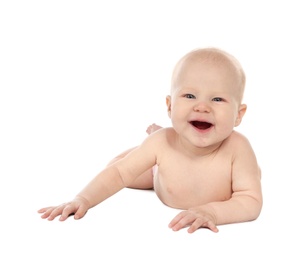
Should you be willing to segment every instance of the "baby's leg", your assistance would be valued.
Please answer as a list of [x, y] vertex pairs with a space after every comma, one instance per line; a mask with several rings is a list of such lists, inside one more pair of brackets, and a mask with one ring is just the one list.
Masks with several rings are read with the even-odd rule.
[[[133, 183], [129, 186], [129, 188], [140, 189], [153, 189], [153, 169], [149, 169], [149, 170], [140, 175], [137, 179], [135, 179]], [[117, 156], [112, 160], [109, 162], [108, 166], [119, 160], [123, 158], [130, 152], [136, 148], [136, 146], [125, 151]], [[163, 127], [161, 127], [155, 124], [153, 124], [149, 126], [146, 131], [149, 135], [150, 134]]]
[[154, 124], [153, 124], [149, 126], [148, 127], [146, 131], [149, 135], [158, 130], [162, 128], [161, 126]]

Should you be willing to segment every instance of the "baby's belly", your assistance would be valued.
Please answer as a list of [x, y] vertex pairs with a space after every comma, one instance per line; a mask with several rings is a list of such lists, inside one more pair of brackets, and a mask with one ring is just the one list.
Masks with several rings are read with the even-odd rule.
[[157, 195], [162, 202], [170, 207], [175, 208], [182, 209], [186, 209], [197, 206], [216, 201], [224, 201], [230, 199], [232, 193], [231, 182], [230, 178], [226, 177], [220, 176], [216, 178], [207, 178], [196, 176], [192, 178], [188, 178], [188, 176], [178, 178], [176, 174], [171, 175], [175, 177], [170, 178], [170, 175], [163, 175], [159, 172], [156, 171], [154, 175], [154, 188]]

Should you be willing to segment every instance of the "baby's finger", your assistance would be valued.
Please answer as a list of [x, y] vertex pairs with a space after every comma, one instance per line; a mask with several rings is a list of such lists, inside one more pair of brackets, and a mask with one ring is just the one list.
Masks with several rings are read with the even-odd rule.
[[171, 228], [177, 224], [186, 214], [186, 211], [183, 211], [181, 212], [172, 219], [168, 226], [170, 227], [168, 228]]
[[175, 224], [171, 225], [171, 227], [173, 231], [177, 231], [191, 224], [195, 219], [194, 215], [190, 214], [187, 214], [187, 212], [182, 213], [184, 214], [179, 215], [179, 218], [176, 220], [178, 220]]
[[59, 219], [60, 221], [64, 221], [65, 220], [70, 216], [75, 214], [77, 210], [78, 209], [74, 206], [72, 205], [68, 205], [64, 207], [61, 213], [61, 215]]
[[57, 207], [53, 207], [51, 210], [51, 212], [47, 219], [50, 220], [54, 220], [57, 216], [61, 215], [65, 207], [65, 204], [63, 204]]
[[74, 219], [79, 219], [85, 216], [88, 211], [89, 207], [87, 206], [85, 205], [87, 204], [81, 204], [78, 208], [74, 216]]
[[83, 205], [81, 205], [76, 212], [74, 216], [74, 219], [79, 219], [83, 217], [84, 217], [88, 210], [88, 207], [87, 207]]
[[37, 211], [38, 213], [42, 213], [46, 212], [48, 208], [51, 208], [49, 207], [45, 207], [47, 208], [42, 208]]
[[46, 219], [44, 218], [48, 218], [48, 217], [51, 213], [53, 211], [54, 207], [45, 207], [47, 208], [43, 208], [39, 210], [38, 209], [38, 213], [43, 213], [41, 216], [41, 218]]
[[217, 227], [212, 221], [208, 220], [207, 221], [203, 219], [199, 218], [195, 220], [189, 228], [188, 231], [188, 233], [192, 233], [196, 231], [198, 229], [202, 227], [207, 228], [208, 228], [212, 231], [216, 233], [219, 231]]
[[212, 231], [216, 233], [220, 231], [219, 230], [215, 224], [211, 221], [210, 220], [207, 224], [207, 227]]

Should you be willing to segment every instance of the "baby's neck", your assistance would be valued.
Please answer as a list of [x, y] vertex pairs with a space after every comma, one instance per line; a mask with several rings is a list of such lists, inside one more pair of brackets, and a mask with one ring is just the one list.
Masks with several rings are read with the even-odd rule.
[[200, 157], [209, 156], [216, 153], [220, 148], [224, 141], [208, 146], [204, 147], [199, 147], [192, 144], [186, 141], [179, 138], [177, 142], [177, 144], [182, 153], [190, 157]]

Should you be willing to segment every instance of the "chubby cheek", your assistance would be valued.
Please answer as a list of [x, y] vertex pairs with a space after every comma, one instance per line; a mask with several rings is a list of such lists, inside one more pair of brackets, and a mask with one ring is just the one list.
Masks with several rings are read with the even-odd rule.
[[222, 134], [227, 136], [228, 135], [232, 132], [235, 126], [235, 124], [236, 118], [235, 118], [231, 116], [225, 118], [221, 120], [220, 119], [220, 123], [216, 125], [219, 126], [219, 130], [221, 133]]
[[[181, 106], [180, 106], [173, 104], [172, 103], [171, 110], [168, 112], [170, 113], [169, 117], [170, 117], [172, 121], [178, 121], [183, 122], [181, 121], [186, 121], [187, 115], [185, 109], [181, 109]], [[176, 109], [177, 108], [179, 109]]]
[[173, 110], [170, 113], [169, 117], [170, 117], [172, 124], [172, 125], [175, 129], [176, 131], [181, 130], [181, 129], [186, 122], [187, 122], [186, 119], [185, 115], [179, 111]]
[[171, 111], [170, 115], [169, 116], [171, 120], [172, 124], [172, 125], [174, 128], [178, 127], [178, 126], [180, 123], [179, 116], [178, 118], [177, 114]]

